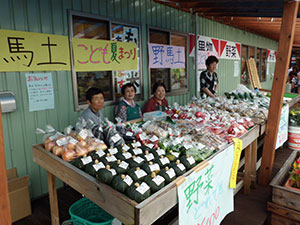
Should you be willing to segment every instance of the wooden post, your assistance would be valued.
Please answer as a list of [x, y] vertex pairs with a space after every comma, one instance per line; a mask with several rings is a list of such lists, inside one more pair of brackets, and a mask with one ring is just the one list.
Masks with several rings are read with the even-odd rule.
[[283, 102], [283, 98], [287, 76], [288, 67], [290, 60], [291, 52], [293, 44], [297, 15], [299, 4], [300, 3], [295, 1], [291, 2], [286, 1], [284, 4], [283, 14], [279, 42], [277, 59], [275, 69], [275, 75], [273, 81], [271, 96], [271, 100], [269, 109], [269, 113], [266, 128], [261, 167], [259, 173], [259, 184], [265, 185], [269, 184], [273, 167], [278, 129], [279, 125], [282, 106]]
[[248, 195], [250, 192], [251, 176], [251, 144], [245, 148], [245, 162], [244, 183], [244, 194]]
[[56, 177], [52, 174], [49, 171], [48, 174], [48, 182], [49, 198], [50, 204], [51, 220], [51, 224], [54, 225], [59, 225], [59, 218], [58, 201], [57, 196], [56, 181]]
[[10, 205], [8, 191], [8, 187], [6, 169], [5, 153], [4, 146], [4, 140], [3, 133], [2, 122], [1, 103], [0, 106], [0, 217], [1, 225], [11, 225], [11, 218]]

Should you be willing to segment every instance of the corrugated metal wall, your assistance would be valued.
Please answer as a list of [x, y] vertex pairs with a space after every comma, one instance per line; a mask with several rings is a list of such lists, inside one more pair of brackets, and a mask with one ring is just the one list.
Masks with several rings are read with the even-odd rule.
[[[94, 14], [140, 23], [142, 30], [143, 67], [144, 91], [147, 100], [148, 87], [147, 52], [147, 25], [189, 33], [193, 33], [192, 15], [146, 0], [0, 0], [0, 29], [7, 29], [64, 35], [68, 35], [67, 9], [71, 9]], [[35, 134], [36, 127], [44, 128], [46, 124], [51, 124], [60, 131], [68, 125], [75, 123], [79, 113], [74, 111], [71, 72], [56, 72], [52, 71], [55, 100], [55, 109], [35, 112], [29, 112], [28, 98], [25, 79], [25, 73], [19, 72], [0, 73], [0, 91], [12, 90], [15, 94], [17, 102], [17, 112], [2, 114], [7, 168], [17, 167], [20, 176], [29, 174], [31, 182], [30, 189], [32, 198], [47, 192], [47, 173], [33, 162], [31, 146], [35, 143], [40, 143], [42, 139], [40, 135]], [[273, 41], [227, 26], [199, 17], [199, 34], [205, 35], [265, 48], [277, 49], [277, 43]], [[233, 78], [233, 61], [220, 60], [218, 72], [220, 79], [220, 92], [233, 89], [239, 82], [239, 78]], [[190, 93], [176, 96], [168, 97], [169, 103], [177, 102], [184, 105], [195, 93], [195, 81], [192, 57], [189, 62], [190, 77], [189, 81]], [[113, 106], [109, 106], [104, 109], [104, 115], [112, 119]], [[270, 70], [272, 74], [275, 68], [271, 64]]]

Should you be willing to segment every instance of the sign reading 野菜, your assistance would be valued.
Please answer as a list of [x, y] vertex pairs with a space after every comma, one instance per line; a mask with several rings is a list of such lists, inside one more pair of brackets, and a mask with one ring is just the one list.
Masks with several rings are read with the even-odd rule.
[[0, 47], [1, 51], [0, 66], [0, 71], [6, 72], [9, 71], [37, 71], [70, 70], [70, 57], [68, 40], [68, 36], [46, 34], [38, 33], [26, 32], [10, 30], [0, 30]]
[[230, 145], [229, 147], [215, 156], [215, 157], [208, 161], [210, 163], [205, 168], [198, 172], [193, 172], [191, 175], [187, 176], [185, 181], [178, 188], [179, 210], [179, 224], [199, 225], [210, 224], [218, 225], [229, 212], [233, 211], [233, 189], [229, 188], [229, 184], [233, 157], [234, 145]]
[[185, 68], [185, 48], [180, 46], [175, 46], [158, 44], [148, 43], [149, 64], [149, 68]]
[[224, 40], [220, 40], [220, 58], [222, 59], [239, 60], [241, 59], [241, 45], [240, 43], [232, 42]]
[[276, 60], [277, 52], [274, 50], [268, 50], [267, 53], [267, 62], [276, 62]]
[[88, 39], [78, 38], [73, 38], [72, 41], [73, 50], [74, 58], [74, 71], [96, 71], [119, 70], [133, 70], [137, 69], [137, 47], [136, 43], [120, 42], [101, 40]]

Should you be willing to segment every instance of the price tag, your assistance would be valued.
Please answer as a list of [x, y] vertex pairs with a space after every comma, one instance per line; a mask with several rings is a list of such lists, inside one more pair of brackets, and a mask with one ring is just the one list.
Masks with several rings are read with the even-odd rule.
[[157, 136], [155, 135], [153, 135], [150, 140], [151, 142], [155, 142], [159, 140]]
[[129, 131], [127, 131], [126, 134], [126, 136], [132, 137], [133, 135], [133, 133]]
[[127, 151], [131, 148], [129, 146], [125, 144], [122, 148], [123, 150]]
[[185, 169], [184, 165], [181, 163], [176, 166], [182, 171], [186, 170]]
[[121, 138], [119, 134], [116, 134], [112, 137], [111, 138], [114, 143], [118, 142]]
[[105, 143], [101, 140], [97, 138], [94, 139], [96, 143], [100, 143], [103, 144]]
[[139, 142], [134, 143], [132, 144], [134, 148], [135, 147], [141, 147], [141, 143]]
[[135, 190], [137, 191], [141, 194], [143, 195], [144, 193], [150, 189], [150, 187], [144, 182]]
[[50, 136], [49, 139], [52, 141], [56, 139], [57, 139], [58, 136], [56, 135], [52, 135], [54, 136]]
[[149, 161], [153, 160], [154, 159], [154, 155], [151, 153], [147, 155], [145, 155], [146, 160]]
[[131, 185], [133, 182], [132, 178], [128, 175], [126, 175], [123, 181], [129, 186], [131, 186]]
[[160, 168], [158, 164], [157, 163], [155, 164], [149, 165], [150, 170], [151, 172], [155, 171], [160, 170]]
[[141, 133], [140, 136], [139, 136], [142, 141], [146, 140], [148, 138], [146, 134], [145, 133]]
[[143, 162], [144, 160], [144, 159], [138, 156], [139, 157], [137, 157], [133, 160], [139, 164]]
[[56, 140], [57, 145], [60, 146], [66, 145], [68, 143], [68, 139], [65, 137], [63, 138], [62, 138], [58, 140]]
[[164, 182], [165, 180], [162, 176], [158, 175], [156, 177], [151, 180], [156, 183], [157, 187], [158, 186]]
[[139, 148], [137, 148], [133, 150], [134, 154], [136, 155], [143, 154], [143, 151]]
[[109, 171], [111, 172], [113, 176], [117, 175], [117, 173], [115, 169], [110, 169]]
[[79, 132], [79, 136], [83, 139], [86, 139], [88, 135], [88, 133], [86, 129], [84, 129]]
[[132, 154], [128, 152], [126, 152], [122, 154], [125, 158], [126, 159], [128, 159], [132, 157]]
[[173, 145], [177, 145], [177, 144], [181, 143], [181, 142], [180, 138], [176, 138], [173, 142]]
[[236, 127], [235, 127], [232, 129], [236, 132], [234, 133], [239, 133], [241, 131]]
[[94, 164], [93, 167], [94, 168], [96, 172], [100, 169], [105, 168], [105, 165], [101, 162], [97, 163], [99, 164]]
[[169, 159], [166, 157], [162, 158], [160, 158], [160, 160], [162, 164], [162, 165], [166, 165], [166, 164], [170, 163]]
[[180, 116], [178, 114], [174, 114], [174, 117], [177, 118]]
[[200, 117], [196, 119], [197, 122], [201, 122], [203, 119]]
[[71, 144], [75, 145], [79, 142], [77, 140], [71, 137], [69, 139], [69, 143], [71, 143]]
[[156, 151], [158, 155], [158, 156], [165, 155], [165, 151], [161, 149]]
[[117, 148], [112, 148], [114, 149], [110, 149], [108, 150], [111, 155], [117, 154], [118, 152]]
[[105, 155], [105, 152], [103, 150], [99, 150], [95, 153], [100, 157], [101, 157]]
[[197, 147], [198, 145], [198, 149], [202, 149], [206, 147], [206, 146], [201, 143], [198, 143]]
[[166, 149], [168, 147], [168, 143], [166, 142], [164, 142], [163, 145]]
[[141, 170], [136, 170], [135, 173], [138, 179], [143, 178], [141, 177], [147, 176], [147, 174], [144, 170], [140, 169]]
[[125, 171], [128, 167], [130, 165], [126, 162], [122, 161], [119, 166], [121, 168], [125, 169]]
[[179, 157], [180, 153], [176, 152], [172, 152], [172, 155], [176, 157], [177, 159]]
[[190, 155], [187, 159], [187, 160], [191, 166], [192, 165], [195, 163], [195, 162], [194, 158], [191, 156]]
[[175, 172], [173, 168], [170, 168], [167, 172], [166, 170], [166, 175], [167, 173], [170, 178], [171, 179], [176, 176]]
[[147, 145], [151, 150], [154, 146], [154, 144], [149, 144]]
[[109, 162], [113, 162], [117, 161], [117, 159], [113, 154], [112, 156], [106, 157], [106, 160]]
[[92, 162], [92, 158], [93, 157], [89, 156], [85, 158], [81, 158], [81, 160], [83, 164], [84, 165], [88, 164]]

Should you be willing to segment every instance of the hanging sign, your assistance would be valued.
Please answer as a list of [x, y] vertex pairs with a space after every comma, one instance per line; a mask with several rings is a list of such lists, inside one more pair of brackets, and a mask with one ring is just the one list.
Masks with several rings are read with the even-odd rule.
[[78, 38], [73, 38], [72, 41], [73, 50], [74, 58], [74, 67], [75, 71], [97, 71], [120, 70], [136, 70], [138, 61], [137, 60], [137, 47], [136, 43], [120, 42], [101, 40], [88, 39]]
[[149, 68], [185, 68], [185, 48], [180, 46], [175, 46], [158, 44], [148, 43], [148, 46]]
[[268, 50], [267, 53], [267, 62], [276, 62], [277, 51], [273, 50]]
[[241, 59], [241, 44], [239, 43], [222, 40], [220, 40], [220, 58], [222, 59], [239, 60]]
[[234, 153], [234, 146], [230, 145], [228, 148], [218, 154], [210, 160], [208, 166], [198, 172], [194, 172], [190, 175], [186, 177], [185, 181], [178, 187], [179, 213], [179, 224], [199, 225], [210, 224], [218, 225], [228, 213], [232, 212], [234, 207], [233, 202], [233, 189], [229, 188], [230, 176]]
[[[205, 64], [207, 57], [212, 55], [217, 57], [218, 59], [219, 55], [219, 40], [214, 38], [203, 36], [198, 35], [197, 45], [198, 55], [198, 61], [197, 59], [198, 65], [198, 69], [201, 70], [206, 69], [206, 64]], [[194, 57], [195, 45], [195, 35], [189, 35], [190, 41], [189, 57]]]
[[288, 137], [288, 129], [289, 109], [288, 105], [286, 105], [282, 107], [280, 121], [279, 125], [277, 138], [276, 145], [276, 149], [280, 147], [287, 141]]
[[1, 48], [0, 70], [1, 72], [12, 71], [47, 71], [70, 70], [70, 58], [68, 36], [46, 34], [29, 32], [25, 32], [10, 30], [0, 30], [0, 50]]
[[30, 112], [48, 109], [53, 109], [54, 107], [54, 96], [52, 78], [52, 74], [50, 73], [27, 73], [25, 74], [26, 78], [26, 81], [28, 94], [29, 104], [29, 110]]

